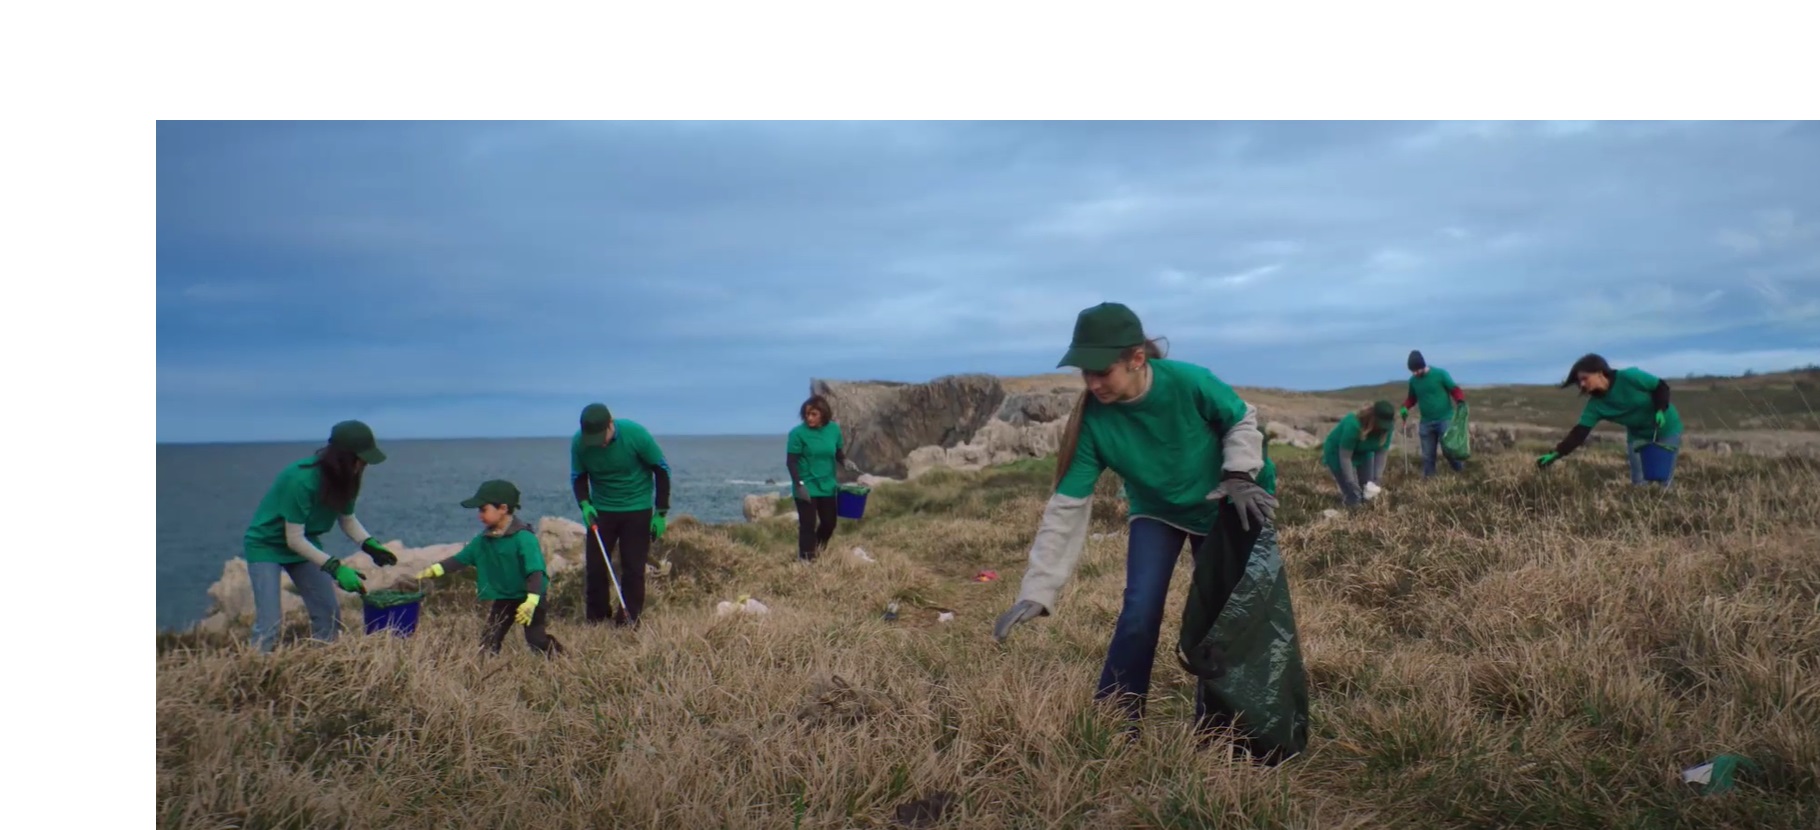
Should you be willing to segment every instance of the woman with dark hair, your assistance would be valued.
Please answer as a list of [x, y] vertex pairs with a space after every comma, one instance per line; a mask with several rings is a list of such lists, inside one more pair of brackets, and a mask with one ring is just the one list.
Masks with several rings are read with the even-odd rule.
[[[1600, 421], [1610, 421], [1625, 427], [1627, 452], [1633, 486], [1645, 484], [1640, 450], [1654, 442], [1677, 451], [1682, 444], [1683, 425], [1677, 409], [1671, 401], [1669, 384], [1635, 367], [1613, 370], [1604, 357], [1589, 352], [1574, 363], [1561, 387], [1577, 386], [1588, 399], [1577, 424], [1554, 450], [1536, 459], [1538, 467], [1546, 467], [1569, 454], [1581, 445]], [[1664, 489], [1672, 483], [1672, 460], [1668, 479], [1662, 482]]]
[[1390, 445], [1390, 439], [1396, 411], [1387, 400], [1380, 400], [1371, 405], [1345, 415], [1323, 440], [1322, 461], [1339, 484], [1342, 506], [1353, 507], [1363, 502], [1365, 485], [1378, 483]]
[[1121, 477], [1129, 507], [1123, 600], [1094, 698], [1111, 701], [1134, 722], [1143, 715], [1169, 585], [1181, 548], [1189, 544], [1195, 563], [1193, 582], [1184, 609], [1178, 659], [1198, 679], [1195, 702], [1197, 728], [1204, 736], [1224, 727], [1235, 727], [1254, 756], [1276, 758], [1301, 750], [1307, 731], [1306, 688], [1285, 575], [1273, 527], [1275, 468], [1268, 458], [1256, 408], [1203, 366], [1164, 358], [1160, 344], [1146, 335], [1136, 315], [1123, 304], [1101, 303], [1078, 314], [1071, 346], [1058, 365], [1079, 368], [1086, 386], [1067, 425], [1058, 455], [1054, 487], [1032, 544], [1018, 599], [996, 622], [993, 635], [1002, 642], [1017, 624], [1052, 613], [1084, 550], [1097, 480], [1107, 468]]
[[362, 573], [320, 550], [321, 536], [334, 523], [382, 568], [396, 564], [396, 556], [373, 539], [354, 514], [365, 467], [385, 461], [369, 426], [359, 421], [344, 421], [333, 426], [327, 444], [309, 457], [285, 466], [260, 502], [242, 541], [256, 611], [251, 640], [262, 653], [272, 651], [282, 616], [281, 579], [288, 572], [309, 613], [314, 639], [333, 642], [339, 631], [339, 609], [334, 589], [365, 594]]
[[834, 420], [831, 407], [824, 397], [815, 394], [799, 407], [800, 423], [791, 430], [787, 438], [786, 458], [799, 525], [799, 561], [813, 561], [831, 539], [837, 520], [838, 466], [857, 471], [857, 467], [845, 454], [841, 426]]

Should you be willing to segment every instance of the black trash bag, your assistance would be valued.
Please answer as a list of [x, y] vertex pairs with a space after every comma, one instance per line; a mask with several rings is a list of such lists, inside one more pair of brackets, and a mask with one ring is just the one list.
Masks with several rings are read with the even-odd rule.
[[1309, 727], [1309, 696], [1286, 570], [1278, 545], [1274, 522], [1254, 522], [1250, 531], [1243, 530], [1233, 504], [1222, 498], [1214, 529], [1194, 552], [1194, 574], [1184, 609], [1177, 657], [1182, 667], [1197, 678], [1198, 695], [1207, 710], [1197, 727], [1204, 735], [1223, 728], [1231, 730], [1237, 742], [1257, 760], [1273, 765], [1307, 749]]

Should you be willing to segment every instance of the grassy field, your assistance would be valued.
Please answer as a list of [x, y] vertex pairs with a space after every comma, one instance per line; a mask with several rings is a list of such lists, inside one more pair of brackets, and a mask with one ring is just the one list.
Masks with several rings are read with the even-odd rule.
[[[470, 581], [437, 586], [416, 638], [349, 636], [330, 646], [291, 645], [268, 658], [206, 635], [160, 635], [157, 666], [157, 813], [160, 827], [937, 827], [968, 828], [1280, 827], [1815, 828], [1820, 816], [1820, 461], [1689, 453], [1671, 493], [1630, 489], [1621, 456], [1596, 448], [1537, 472], [1529, 448], [1476, 459], [1467, 474], [1419, 482], [1393, 457], [1383, 499], [1340, 519], [1323, 520], [1335, 489], [1310, 453], [1283, 452], [1281, 532], [1313, 689], [1310, 751], [1276, 769], [1258, 769], [1195, 746], [1187, 731], [1191, 686], [1170, 655], [1189, 566], [1184, 554], [1172, 589], [1145, 732], [1129, 744], [1090, 699], [1123, 589], [1122, 506], [1102, 498], [1088, 550], [1055, 615], [1025, 624], [1002, 646], [990, 639], [992, 619], [1012, 602], [1051, 470], [1041, 461], [965, 475], [946, 471], [875, 491], [866, 521], [842, 524], [833, 554], [808, 567], [794, 565], [794, 525], [781, 521], [712, 528], [681, 519], [658, 547], [674, 569], [654, 584], [644, 629], [636, 634], [582, 627], [578, 579], [558, 580], [551, 629], [571, 653], [548, 663], [530, 653], [515, 630], [497, 658], [473, 653], [481, 621]], [[1678, 773], [1721, 753], [1739, 753], [1756, 764], [1733, 791], [1704, 796]], [[771, 606], [769, 615], [714, 617], [713, 604], [746, 592]], [[998, 582], [969, 582], [980, 569], [997, 569]], [[862, 545], [876, 565], [846, 555]], [[880, 619], [893, 600], [903, 616]]]
[[[1775, 430], [1820, 431], [1820, 368], [1743, 377], [1666, 377], [1676, 406], [1689, 430], [1712, 431]], [[1564, 434], [1576, 421], [1586, 400], [1575, 389], [1528, 385], [1474, 387], [1470, 378], [1455, 378], [1465, 385], [1475, 421], [1559, 426]], [[1404, 381], [1313, 393], [1317, 397], [1358, 405], [1383, 397], [1400, 406], [1407, 391]]]

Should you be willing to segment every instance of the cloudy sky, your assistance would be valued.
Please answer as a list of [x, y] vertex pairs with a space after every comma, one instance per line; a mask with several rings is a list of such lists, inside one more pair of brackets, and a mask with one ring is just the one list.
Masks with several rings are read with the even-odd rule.
[[1054, 370], [1079, 309], [1106, 299], [1129, 303], [1177, 357], [1205, 364], [1232, 384], [1321, 389], [1397, 378], [1412, 347], [1466, 383], [1555, 381], [1587, 350], [1664, 375], [1775, 369], [1820, 362], [1820, 124], [1746, 123], [200, 123], [161, 122], [157, 135], [158, 440], [321, 439], [332, 421], [358, 416], [391, 438], [568, 435], [583, 404], [598, 399], [661, 434], [784, 432], [812, 377], [917, 380], [968, 370], [1021, 375]]

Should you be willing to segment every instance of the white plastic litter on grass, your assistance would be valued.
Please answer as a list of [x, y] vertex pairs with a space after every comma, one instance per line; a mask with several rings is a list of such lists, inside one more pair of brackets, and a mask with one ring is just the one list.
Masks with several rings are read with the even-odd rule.
[[764, 614], [768, 612], [768, 607], [756, 600], [742, 595], [736, 602], [721, 601], [716, 608], [716, 616], [723, 616], [737, 612], [743, 613]]
[[854, 558], [864, 562], [873, 563], [877, 562], [864, 548], [858, 547], [851, 548], [851, 554]]

